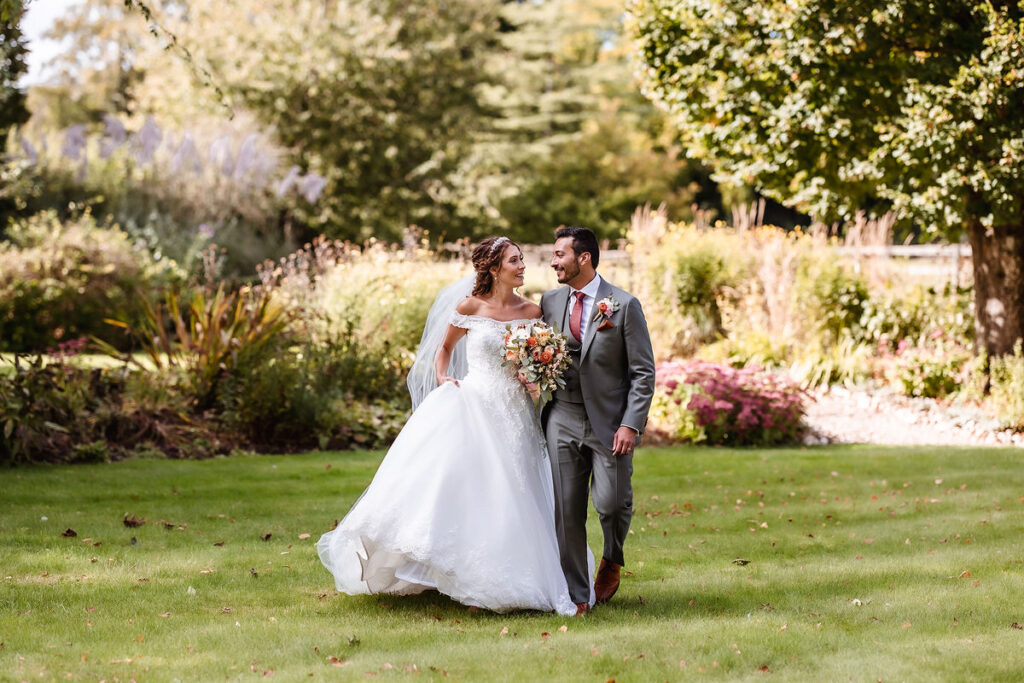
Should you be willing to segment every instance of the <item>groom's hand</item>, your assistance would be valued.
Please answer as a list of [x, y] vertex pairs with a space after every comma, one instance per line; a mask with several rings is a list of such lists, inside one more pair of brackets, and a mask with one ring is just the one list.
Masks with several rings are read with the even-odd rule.
[[634, 448], [636, 440], [637, 432], [630, 427], [626, 426], [620, 426], [614, 435], [612, 453], [616, 456], [620, 456], [628, 454], [632, 452]]

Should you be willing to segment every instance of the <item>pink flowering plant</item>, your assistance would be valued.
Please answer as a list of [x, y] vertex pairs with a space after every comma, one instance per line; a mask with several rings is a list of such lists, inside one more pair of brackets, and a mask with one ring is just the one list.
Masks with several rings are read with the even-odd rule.
[[551, 399], [554, 391], [565, 386], [562, 375], [571, 362], [571, 358], [568, 353], [566, 337], [547, 324], [536, 322], [508, 326], [504, 341], [504, 357], [503, 366], [510, 366], [514, 368], [518, 379], [533, 400], [538, 405]]
[[765, 446], [798, 443], [807, 429], [804, 421], [806, 392], [791, 380], [753, 367], [737, 369], [729, 366], [700, 360], [660, 363], [656, 369], [656, 400], [651, 414], [657, 428], [659, 416], [667, 419], [663, 428], [676, 440], [696, 442], [705, 441], [711, 445]]

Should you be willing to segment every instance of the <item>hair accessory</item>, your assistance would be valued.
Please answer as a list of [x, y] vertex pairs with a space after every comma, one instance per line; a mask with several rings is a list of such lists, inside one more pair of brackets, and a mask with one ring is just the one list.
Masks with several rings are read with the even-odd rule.
[[497, 238], [489, 249], [489, 253], [493, 253], [494, 250], [500, 245], [505, 243], [509, 241], [509, 238], [505, 237], [506, 236], [502, 236]]

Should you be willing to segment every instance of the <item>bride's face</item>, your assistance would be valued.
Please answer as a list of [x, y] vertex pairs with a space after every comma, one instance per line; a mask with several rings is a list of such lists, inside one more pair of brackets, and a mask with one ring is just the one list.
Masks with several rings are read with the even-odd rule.
[[499, 282], [516, 289], [524, 284], [525, 265], [522, 253], [518, 247], [514, 244], [510, 244], [504, 248], [499, 266], [491, 269], [492, 276], [494, 277], [495, 283]]

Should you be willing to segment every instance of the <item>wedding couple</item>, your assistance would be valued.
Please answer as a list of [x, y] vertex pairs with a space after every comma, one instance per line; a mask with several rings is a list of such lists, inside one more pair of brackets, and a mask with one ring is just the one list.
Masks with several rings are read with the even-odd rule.
[[[432, 307], [409, 380], [415, 410], [377, 470], [374, 479], [337, 528], [323, 535], [316, 546], [322, 562], [334, 574], [337, 590], [349, 593], [415, 594], [433, 588], [462, 603], [499, 612], [525, 608], [578, 616], [612, 597], [618, 587], [625, 540], [632, 515], [632, 452], [644, 429], [654, 389], [653, 351], [640, 302], [596, 275], [600, 253], [595, 235], [585, 227], [567, 227], [557, 230], [551, 265], [563, 287], [543, 294], [540, 307], [514, 293], [522, 284], [525, 267], [520, 247], [504, 236], [485, 239], [473, 250], [474, 275], [443, 290]], [[506, 325], [542, 320], [567, 334], [572, 364], [539, 421], [534, 405], [512, 368], [503, 367]], [[592, 496], [604, 535], [603, 556], [593, 584], [594, 560], [586, 541], [587, 497]]]

